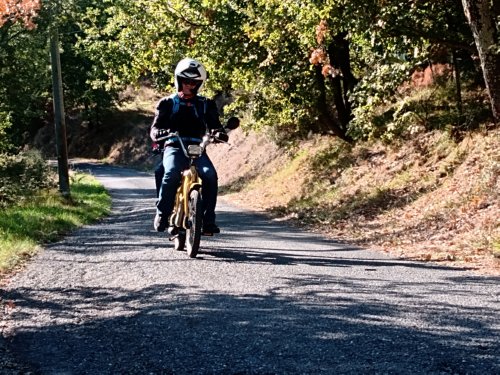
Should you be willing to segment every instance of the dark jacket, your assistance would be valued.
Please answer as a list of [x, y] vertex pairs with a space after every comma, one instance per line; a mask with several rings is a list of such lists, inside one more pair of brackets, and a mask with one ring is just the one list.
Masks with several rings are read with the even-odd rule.
[[170, 97], [164, 97], [157, 103], [154, 119], [150, 129], [150, 135], [154, 142], [155, 140], [156, 129], [166, 130], [169, 132], [179, 132], [180, 137], [202, 138], [207, 130], [217, 129], [221, 129], [222, 125], [219, 118], [219, 114], [216, 105], [214, 101], [201, 96], [196, 96], [187, 100], [179, 98], [179, 104], [178, 111], [172, 115], [174, 100]]

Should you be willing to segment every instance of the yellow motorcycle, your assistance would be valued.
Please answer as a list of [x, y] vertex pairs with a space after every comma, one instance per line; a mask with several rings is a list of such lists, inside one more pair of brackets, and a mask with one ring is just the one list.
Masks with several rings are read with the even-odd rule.
[[[173, 236], [169, 239], [174, 241], [174, 250], [183, 250], [185, 246], [189, 257], [194, 258], [197, 256], [199, 249], [202, 232], [203, 218], [203, 200], [202, 182], [195, 164], [195, 161], [204, 153], [206, 148], [210, 143], [217, 142], [222, 143], [227, 140], [218, 138], [224, 135], [227, 139], [227, 134], [223, 132], [218, 132], [214, 133], [207, 133], [203, 138], [201, 143], [186, 146], [178, 133], [171, 133], [161, 139], [174, 139], [178, 140], [185, 155], [189, 160], [189, 167], [182, 172], [181, 183], [177, 191], [173, 210], [169, 220], [169, 234]], [[239, 126], [239, 119], [235, 117], [231, 117], [224, 128], [227, 131], [235, 129]]]

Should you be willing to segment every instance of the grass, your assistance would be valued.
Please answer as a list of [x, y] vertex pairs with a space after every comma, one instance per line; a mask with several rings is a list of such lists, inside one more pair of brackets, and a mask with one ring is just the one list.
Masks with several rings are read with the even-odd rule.
[[74, 228], [93, 222], [109, 213], [112, 200], [104, 188], [90, 175], [76, 174], [71, 177], [71, 199], [63, 198], [58, 191], [52, 190], [45, 191], [19, 204], [8, 206], [0, 212], [0, 275], [11, 271], [20, 265], [25, 260], [37, 252], [40, 245], [57, 240]]
[[495, 240], [497, 241], [494, 241], [492, 246], [493, 248], [493, 253], [494, 257], [499, 258], [500, 258], [500, 240]]

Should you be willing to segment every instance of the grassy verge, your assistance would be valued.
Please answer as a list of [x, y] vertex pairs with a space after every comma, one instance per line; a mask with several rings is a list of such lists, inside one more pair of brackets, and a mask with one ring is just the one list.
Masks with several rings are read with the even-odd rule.
[[0, 212], [0, 276], [12, 270], [36, 252], [39, 245], [59, 239], [62, 235], [79, 226], [90, 223], [104, 216], [110, 211], [111, 199], [104, 188], [91, 176], [80, 174], [76, 174], [71, 177], [71, 199], [66, 199], [61, 196], [58, 191], [52, 190], [46, 191], [21, 203], [7, 207]]

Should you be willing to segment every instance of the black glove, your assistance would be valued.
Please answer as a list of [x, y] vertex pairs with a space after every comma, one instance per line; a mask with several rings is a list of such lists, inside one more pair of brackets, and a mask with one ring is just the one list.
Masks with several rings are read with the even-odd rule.
[[213, 133], [214, 138], [216, 143], [223, 143], [228, 142], [229, 137], [228, 134], [223, 131], [217, 131]]

